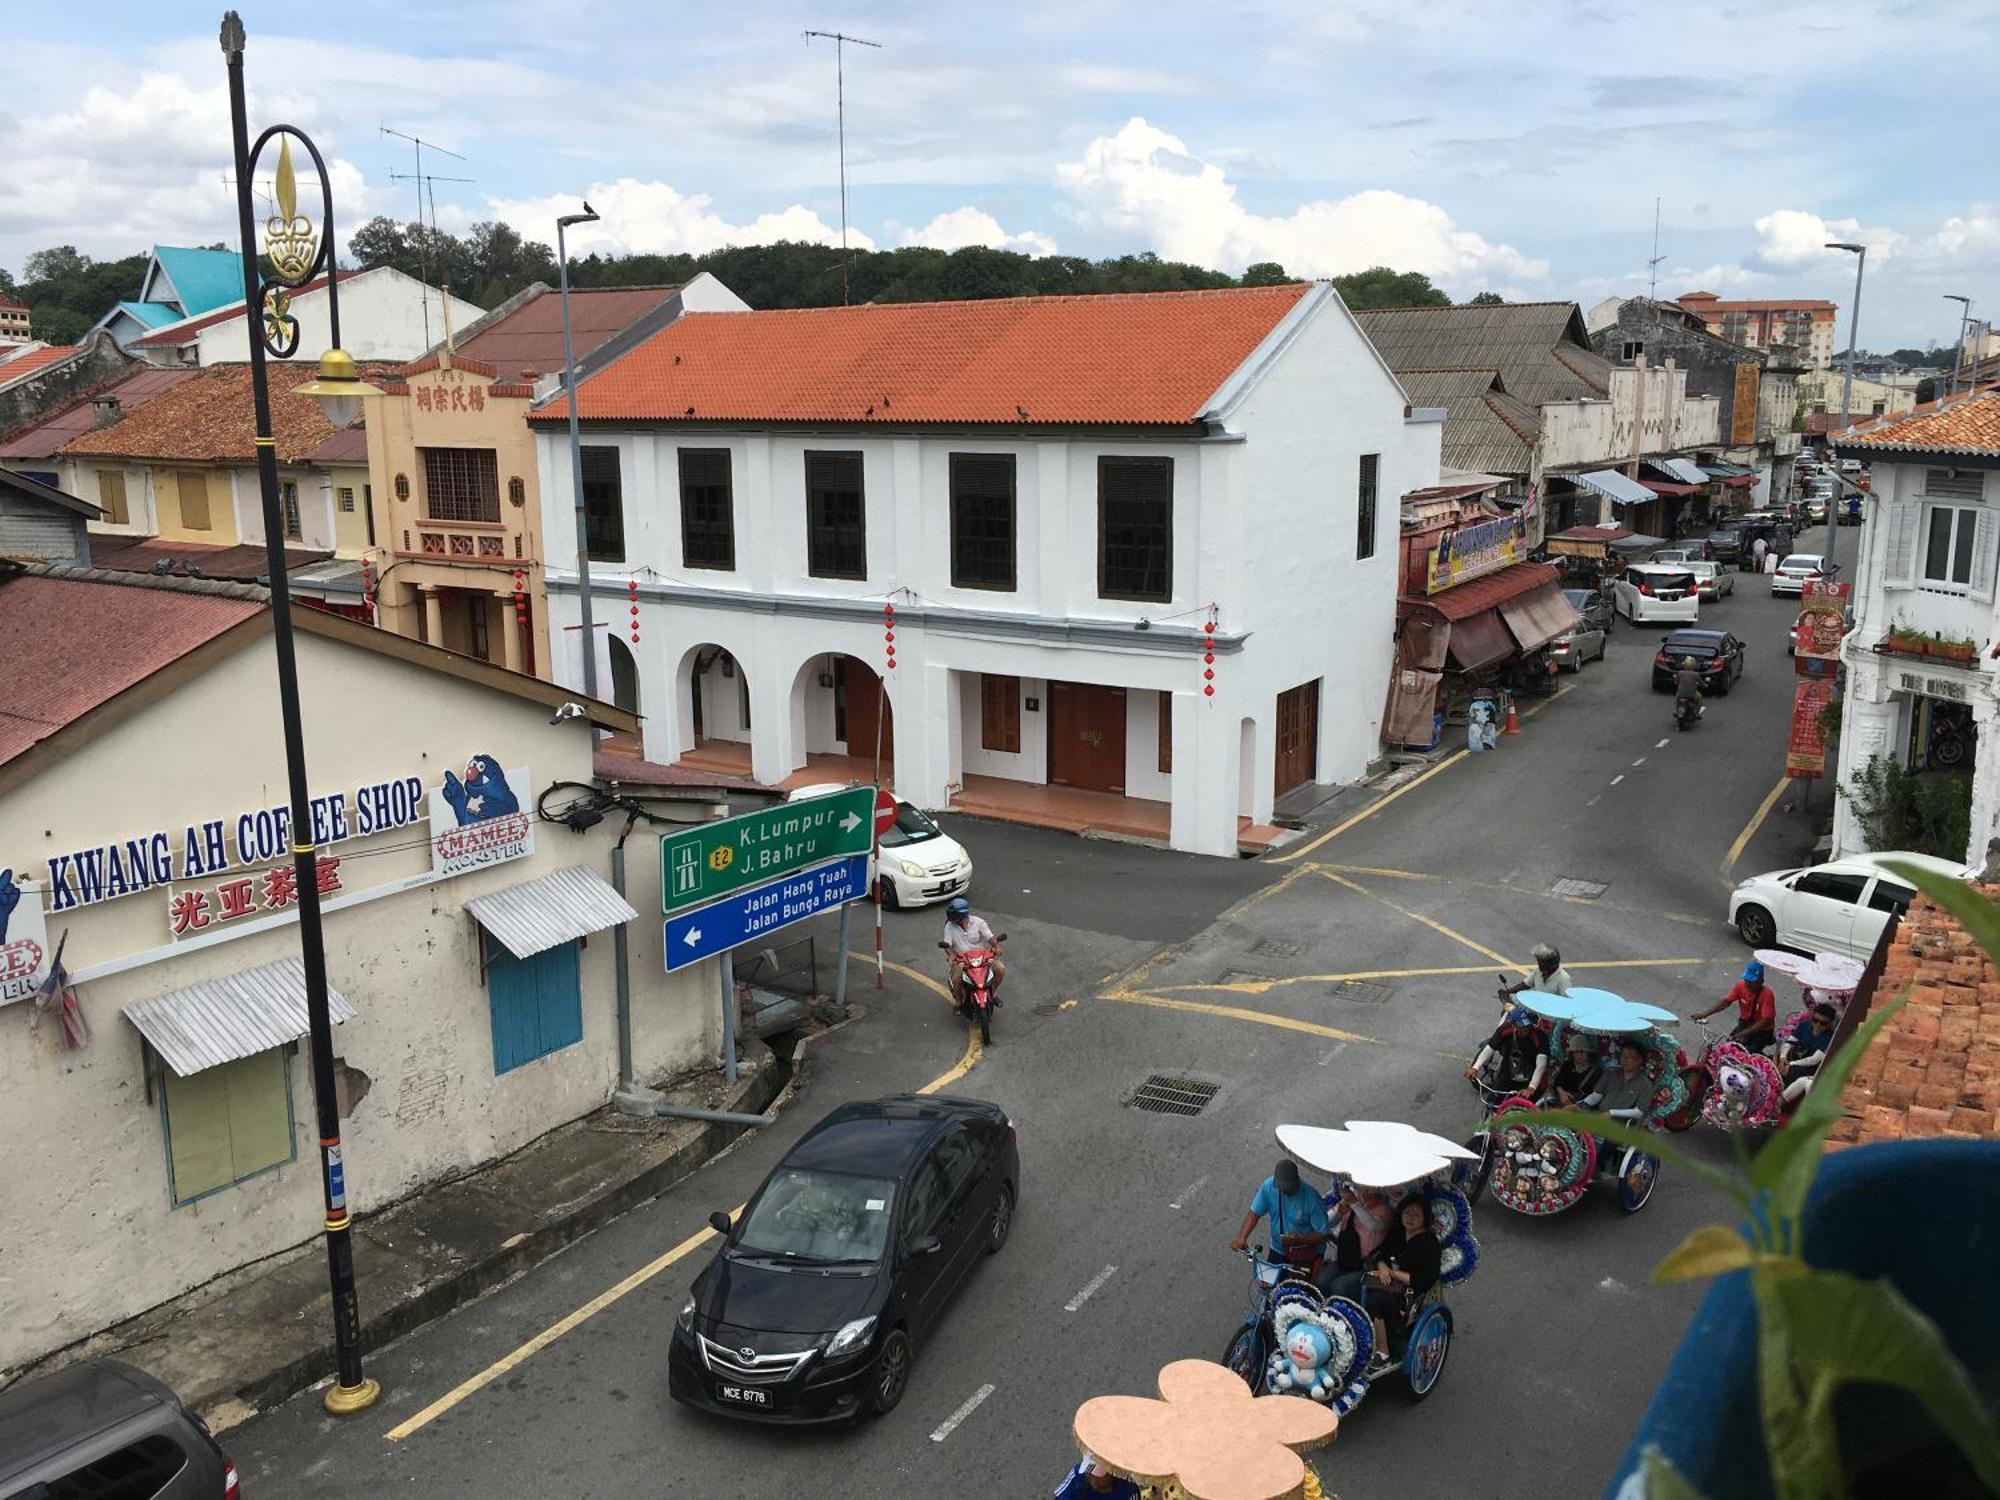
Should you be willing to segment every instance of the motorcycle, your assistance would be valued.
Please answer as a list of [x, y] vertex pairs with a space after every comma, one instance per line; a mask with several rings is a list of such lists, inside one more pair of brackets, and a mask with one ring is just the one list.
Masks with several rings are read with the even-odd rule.
[[1677, 698], [1674, 707], [1674, 720], [1678, 730], [1683, 732], [1695, 726], [1703, 715], [1699, 700], [1688, 698]]
[[[998, 955], [994, 949], [972, 947], [959, 954], [958, 1005], [961, 1013], [969, 1020], [977, 1019], [982, 1043], [990, 1043], [992, 1012], [996, 1004], [993, 965]], [[995, 942], [1005, 942], [1006, 934], [997, 934]], [[949, 951], [949, 944], [940, 941], [939, 947]]]

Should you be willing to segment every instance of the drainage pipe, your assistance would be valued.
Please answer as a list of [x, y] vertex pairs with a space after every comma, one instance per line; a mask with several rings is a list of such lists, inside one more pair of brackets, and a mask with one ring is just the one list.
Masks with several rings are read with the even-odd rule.
[[653, 1105], [652, 1112], [655, 1116], [713, 1123], [756, 1127], [767, 1126], [777, 1122], [774, 1114], [754, 1114], [681, 1106], [662, 1101]]

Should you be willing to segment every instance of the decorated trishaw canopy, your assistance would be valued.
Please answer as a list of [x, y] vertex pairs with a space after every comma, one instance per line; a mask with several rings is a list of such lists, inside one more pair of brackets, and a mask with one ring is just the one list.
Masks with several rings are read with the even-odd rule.
[[1276, 1127], [1277, 1140], [1292, 1156], [1319, 1171], [1345, 1177], [1361, 1186], [1387, 1189], [1407, 1185], [1449, 1168], [1454, 1161], [1476, 1159], [1475, 1154], [1454, 1141], [1398, 1122], [1347, 1121], [1344, 1129], [1287, 1124]]
[[1816, 961], [1811, 957], [1776, 949], [1758, 949], [1753, 952], [1754, 959], [1769, 971], [1796, 977]]
[[1516, 996], [1518, 1003], [1548, 1019], [1565, 1022], [1579, 1029], [1602, 1034], [1634, 1034], [1646, 1032], [1657, 1026], [1675, 1024], [1679, 1018], [1672, 1012], [1644, 1002], [1631, 1001], [1606, 990], [1574, 986], [1566, 996], [1525, 989]]
[[1865, 971], [1864, 964], [1843, 955], [1824, 953], [1818, 956], [1795, 976], [1800, 983], [1813, 989], [1840, 992], [1852, 991], [1860, 982]]

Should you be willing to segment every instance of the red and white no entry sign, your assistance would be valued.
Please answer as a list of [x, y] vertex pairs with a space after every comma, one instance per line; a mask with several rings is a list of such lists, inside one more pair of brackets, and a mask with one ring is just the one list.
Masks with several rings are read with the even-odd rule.
[[894, 825], [897, 815], [896, 799], [891, 791], [886, 788], [877, 788], [874, 812], [874, 829], [878, 837], [887, 831]]

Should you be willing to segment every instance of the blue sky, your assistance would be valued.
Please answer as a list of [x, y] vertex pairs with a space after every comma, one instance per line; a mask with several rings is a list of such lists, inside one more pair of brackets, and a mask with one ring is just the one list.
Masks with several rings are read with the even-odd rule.
[[[857, 244], [996, 244], [1090, 255], [1149, 249], [1230, 269], [1267, 258], [1316, 276], [1382, 263], [1426, 271], [1454, 294], [1595, 300], [1645, 287], [1656, 194], [1662, 201], [1661, 290], [1849, 299], [1851, 260], [1819, 250], [1827, 237], [1871, 244], [1860, 342], [1874, 348], [1949, 339], [1958, 290], [2000, 309], [2000, 191], [1968, 134], [2000, 52], [2000, 1], [1684, 0], [1644, 8], [1618, 0], [1365, 0], [1138, 5], [1086, 0], [992, 6], [949, 0], [698, 6], [569, 0], [349, 4], [246, 6], [253, 120], [300, 123], [333, 159], [344, 230], [373, 213], [412, 214], [411, 149], [378, 132], [384, 122], [464, 153], [432, 169], [474, 181], [434, 184], [445, 227], [497, 216], [547, 240], [554, 216], [586, 193], [605, 216], [604, 247], [674, 250], [773, 238], [838, 238], [833, 51], [803, 29], [848, 30], [884, 45], [847, 50], [850, 213]], [[0, 118], [0, 263], [16, 270], [32, 249], [65, 241], [98, 256], [228, 235], [227, 132], [214, 6], [94, 2], [14, 12], [10, 94]]]

